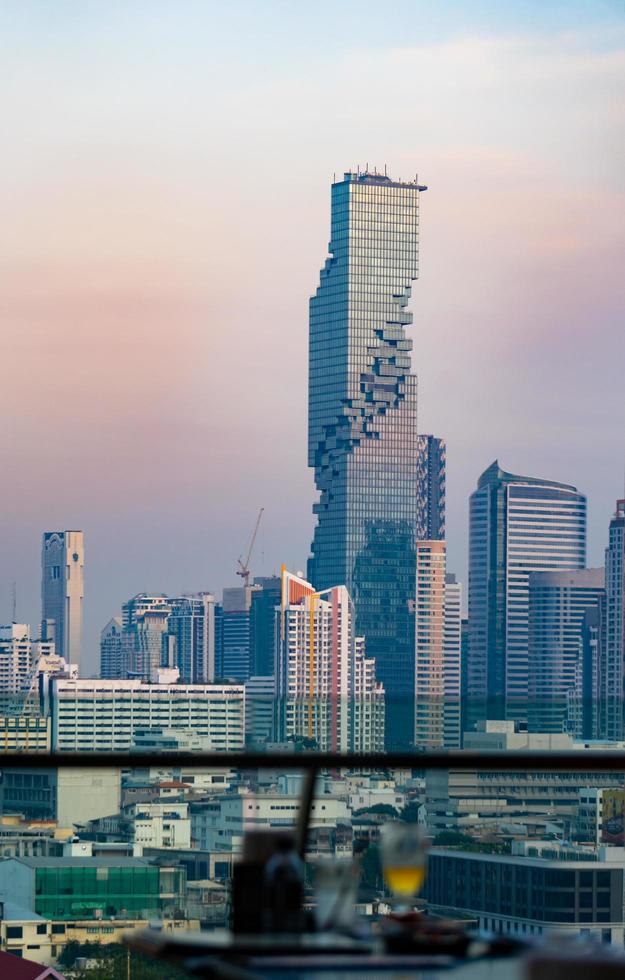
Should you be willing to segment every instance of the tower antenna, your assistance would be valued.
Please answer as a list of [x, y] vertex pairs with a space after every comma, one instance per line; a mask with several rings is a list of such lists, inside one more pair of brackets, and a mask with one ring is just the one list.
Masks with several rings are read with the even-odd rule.
[[12, 622], [14, 625], [17, 621], [16, 611], [17, 609], [17, 598], [16, 583], [17, 582], [13, 581], [12, 586]]

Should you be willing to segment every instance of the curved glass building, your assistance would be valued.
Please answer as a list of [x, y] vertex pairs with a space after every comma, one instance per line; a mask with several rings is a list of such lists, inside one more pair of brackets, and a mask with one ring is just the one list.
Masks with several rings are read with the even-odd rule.
[[319, 287], [310, 302], [309, 371], [309, 465], [314, 468], [319, 499], [314, 508], [317, 520], [307, 576], [318, 591], [343, 582], [354, 599], [357, 633], [365, 637], [368, 656], [375, 658], [377, 675], [386, 687], [387, 745], [409, 745], [414, 738], [414, 616], [417, 522], [417, 379], [410, 373], [412, 341], [405, 336], [413, 315], [407, 310], [412, 282], [418, 275], [419, 193], [426, 188], [415, 182], [394, 181], [385, 175], [350, 172], [332, 186], [332, 204], [330, 254], [321, 273]]

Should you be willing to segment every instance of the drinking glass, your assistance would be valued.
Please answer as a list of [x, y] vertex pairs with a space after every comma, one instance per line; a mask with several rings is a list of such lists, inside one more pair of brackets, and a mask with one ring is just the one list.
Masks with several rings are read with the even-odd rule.
[[387, 886], [393, 896], [394, 911], [406, 910], [409, 906], [424, 884], [427, 868], [427, 858], [422, 827], [418, 824], [395, 821], [385, 824], [381, 829], [381, 854], [383, 874]]

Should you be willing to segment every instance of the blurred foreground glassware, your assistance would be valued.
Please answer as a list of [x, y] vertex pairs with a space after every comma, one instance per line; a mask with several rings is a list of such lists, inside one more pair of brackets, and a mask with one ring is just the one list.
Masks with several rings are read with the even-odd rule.
[[381, 828], [381, 859], [384, 878], [387, 886], [393, 896], [394, 911], [406, 910], [424, 885], [427, 869], [427, 859], [423, 829], [418, 824], [394, 821], [386, 824]]
[[341, 861], [321, 861], [316, 865], [314, 877], [315, 904], [315, 920], [318, 931], [335, 930], [348, 931], [353, 928], [355, 917], [355, 907], [359, 870], [356, 864], [345, 860]]

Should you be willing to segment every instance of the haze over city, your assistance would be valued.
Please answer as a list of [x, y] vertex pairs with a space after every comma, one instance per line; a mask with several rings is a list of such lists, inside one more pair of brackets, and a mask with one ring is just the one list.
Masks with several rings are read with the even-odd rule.
[[413, 368], [419, 377], [419, 429], [447, 439], [447, 534], [450, 569], [466, 582], [467, 500], [479, 475], [496, 457], [509, 470], [573, 483], [589, 496], [589, 564], [601, 563], [607, 524], [623, 484], [623, 257], [625, 27], [615, 4], [474, 4], [453, 4], [453, 29], [419, 4], [361, 5], [358, 18], [324, 2], [309, 10], [287, 4], [247, 5], [245, 34], [233, 31], [233, 13], [195, 3], [143, 6], [56, 3], [53, 8], [29, 2], [6, 4], [0, 13], [5, 81], [0, 97], [6, 133], [2, 210], [3, 399], [11, 420], [0, 436], [5, 467], [3, 559], [0, 571], [0, 621], [11, 617], [11, 585], [16, 582], [19, 621], [36, 623], [39, 615], [40, 539], [45, 528], [83, 528], [86, 537], [85, 666], [96, 669], [98, 632], [123, 601], [139, 590], [177, 592], [234, 585], [237, 556], [244, 550], [259, 507], [265, 507], [253, 568], [255, 574], [305, 567], [312, 534], [313, 476], [306, 466], [308, 309], [327, 250], [331, 177], [366, 164], [430, 186], [421, 201], [420, 279], [413, 287]]

